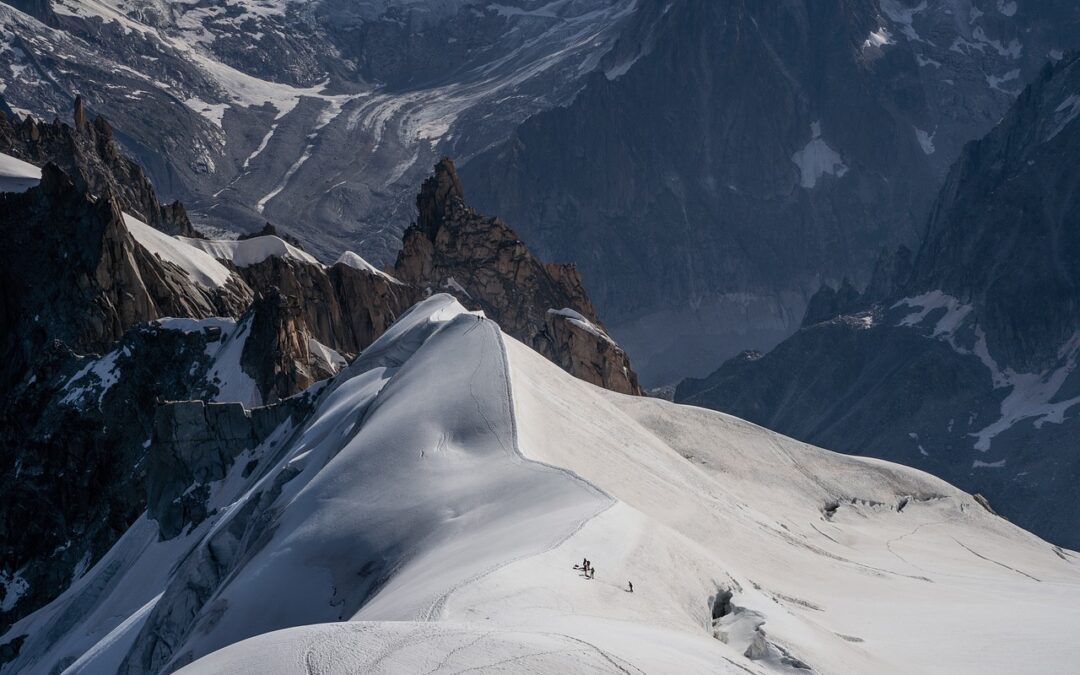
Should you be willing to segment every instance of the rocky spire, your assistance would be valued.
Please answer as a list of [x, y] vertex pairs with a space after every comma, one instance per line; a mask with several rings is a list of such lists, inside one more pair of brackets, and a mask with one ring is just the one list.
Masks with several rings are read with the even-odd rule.
[[453, 159], [444, 156], [434, 167], [434, 174], [424, 181], [416, 201], [418, 212], [417, 226], [432, 239], [438, 226], [452, 209], [464, 207], [464, 195]]
[[74, 123], [76, 130], [81, 132], [86, 130], [87, 123], [85, 108], [82, 96], [77, 94], [74, 105]]
[[450, 292], [468, 307], [481, 310], [507, 333], [520, 340], [576, 376], [603, 387], [626, 393], [641, 393], [626, 353], [608, 337], [583, 287], [579, 273], [573, 265], [545, 263], [536, 258], [515, 232], [500, 219], [483, 215], [465, 205], [461, 183], [452, 160], [445, 157], [435, 165], [433, 175], [424, 182], [417, 198], [418, 217], [416, 223], [406, 231], [394, 270], [396, 278], [424, 292]]

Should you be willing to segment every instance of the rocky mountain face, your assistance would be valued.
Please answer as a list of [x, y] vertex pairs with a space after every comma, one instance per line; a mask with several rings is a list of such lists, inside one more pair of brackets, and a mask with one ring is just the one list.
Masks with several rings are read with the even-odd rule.
[[324, 261], [333, 260], [341, 250], [355, 249], [377, 263], [392, 262], [409, 217], [414, 189], [441, 153], [468, 156], [509, 135], [514, 126], [535, 112], [570, 101], [635, 6], [634, 0], [579, 0], [544, 9], [534, 0], [508, 0], [495, 4], [480, 0], [390, 0], [358, 3], [351, 0], [174, 3], [157, 1], [12, 0], [0, 7], [0, 24], [6, 37], [0, 43], [0, 66], [10, 73], [3, 96], [17, 112], [48, 118], [69, 114], [73, 92], [82, 95], [89, 109], [105, 114], [122, 133], [123, 146], [143, 163], [163, 194], [184, 200], [197, 223], [214, 231], [255, 231], [268, 219], [293, 231]]
[[101, 351], [134, 325], [165, 316], [207, 317], [216, 315], [237, 316], [251, 300], [251, 290], [239, 277], [227, 274], [219, 286], [196, 283], [183, 268], [162, 259], [137, 242], [129, 230], [119, 198], [107, 187], [99, 198], [83, 190], [52, 162], [44, 166], [40, 185], [24, 193], [0, 193], [0, 228], [5, 242], [0, 253], [4, 294], [0, 323], [6, 354], [10, 355], [3, 365], [3, 382], [9, 384], [19, 378], [41, 349], [53, 340], [59, 340], [81, 353]]
[[581, 278], [574, 264], [542, 264], [508, 226], [498, 219], [484, 216], [465, 205], [463, 189], [453, 162], [446, 157], [435, 166], [435, 174], [425, 181], [417, 198], [418, 219], [407, 231], [393, 271], [396, 277], [428, 293], [445, 292], [455, 295], [464, 305], [481, 310], [507, 332], [582, 379], [618, 392], [640, 394], [637, 378], [624, 351], [606, 334], [582, 285]]
[[51, 161], [61, 168], [74, 182], [77, 189], [97, 195], [111, 192], [125, 211], [166, 233], [192, 237], [199, 236], [192, 226], [182, 205], [177, 201], [167, 205], [160, 202], [153, 186], [140, 165], [126, 156], [117, 145], [112, 128], [108, 121], [99, 115], [93, 121], [89, 120], [81, 97], [75, 99], [72, 126], [55, 119], [52, 123], [40, 122], [28, 116], [20, 120], [0, 116], [0, 152], [39, 166]]
[[676, 400], [723, 410], [788, 434], [846, 452], [881, 457], [923, 468], [971, 491], [982, 492], [999, 513], [1055, 542], [1074, 547], [1080, 544], [1080, 508], [1073, 497], [1080, 470], [1075, 441], [1080, 430], [1077, 414], [1080, 401], [1080, 176], [1074, 162], [1080, 147], [1080, 55], [1073, 53], [1043, 71], [993, 131], [964, 150], [933, 207], [923, 243], [912, 261], [908, 251], [883, 256], [867, 292], [853, 299], [850, 289], [824, 290], [810, 303], [815, 310], [798, 332], [765, 355], [749, 354], [730, 360], [706, 379], [685, 381], [676, 391]]
[[421, 297], [417, 290], [373, 269], [358, 268], [341, 261], [328, 267], [313, 260], [304, 260], [286, 256], [271, 255], [258, 262], [236, 267], [239, 274], [254, 288], [277, 288], [281, 295], [294, 299], [295, 310], [313, 337], [351, 359], [380, 335], [409, 307]]
[[768, 348], [797, 328], [807, 301], [823, 280], [837, 285], [845, 276], [860, 287], [866, 284], [881, 246], [915, 245], [941, 182], [964, 143], [986, 134], [1047, 59], [1059, 59], [1064, 48], [1077, 46], [1080, 8], [1069, 2], [1026, 3], [880, 0], [768, 3], [727, 0], [655, 0], [641, 3], [631, 24], [571, 105], [537, 114], [519, 127], [511, 139], [484, 152], [461, 167], [477, 207], [503, 215], [546, 258], [576, 260], [596, 305], [651, 385], [702, 373], [719, 360], [748, 347]]
[[[255, 380], [272, 379], [274, 373], [246, 374], [241, 364], [243, 353], [267, 354], [277, 345], [260, 342], [251, 325], [260, 321], [257, 308], [241, 322], [222, 319], [168, 321], [138, 324], [101, 356], [80, 356], [57, 339], [43, 347], [28, 376], [7, 391], [0, 412], [0, 483], [6, 496], [0, 511], [4, 590], [2, 620], [5, 625], [50, 600], [105, 553], [146, 506], [149, 471], [161, 458], [147, 462], [161, 402], [171, 400], [238, 401], [251, 408], [261, 401]], [[186, 500], [172, 494], [168, 507], [182, 512]], [[174, 533], [169, 519], [163, 519], [163, 537]], [[172, 476], [157, 474], [156, 481], [174, 480]], [[174, 463], [191, 459], [179, 453]], [[216, 460], [206, 457], [197, 459], [203, 464]]]

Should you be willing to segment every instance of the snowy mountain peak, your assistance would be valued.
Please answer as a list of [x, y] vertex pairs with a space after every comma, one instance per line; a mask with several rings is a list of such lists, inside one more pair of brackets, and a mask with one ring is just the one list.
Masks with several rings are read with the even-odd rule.
[[[304, 673], [312, 659], [336, 672], [487, 668], [503, 658], [542, 673], [593, 665], [600, 671], [771, 673], [811, 669], [817, 672], [980, 672], [985, 658], [1014, 673], [1029, 670], [1029, 655], [996, 638], [1005, 629], [1044, 656], [1042, 668], [1076, 657], [1060, 617], [1079, 605], [1080, 561], [987, 512], [974, 498], [918, 471], [816, 449], [721, 414], [607, 392], [573, 378], [444, 294], [419, 304], [317, 394], [301, 420], [277, 418], [263, 437], [237, 447], [226, 471], [199, 485], [206, 519], [167, 541], [157, 541], [155, 521], [142, 517], [109, 553], [54, 603], [13, 626], [9, 636], [26, 635], [12, 672], [46, 672], [57, 663], [71, 664], [71, 672], [159, 673], [188, 665], [184, 673], [262, 672]], [[936, 648], [959, 625], [965, 638]]]

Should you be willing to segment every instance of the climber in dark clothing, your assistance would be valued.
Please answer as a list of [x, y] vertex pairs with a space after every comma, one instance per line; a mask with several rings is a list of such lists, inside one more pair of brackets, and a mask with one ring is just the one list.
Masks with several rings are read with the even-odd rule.
[[633, 593], [633, 585], [631, 581], [628, 581], [629, 592], [632, 593]]

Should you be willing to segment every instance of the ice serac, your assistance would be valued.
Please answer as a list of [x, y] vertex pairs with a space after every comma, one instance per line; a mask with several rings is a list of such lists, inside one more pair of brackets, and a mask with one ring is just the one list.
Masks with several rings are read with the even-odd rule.
[[[1080, 544], [1080, 505], [1074, 497], [1080, 469], [1075, 440], [1080, 432], [1080, 181], [1075, 159], [1080, 149], [1080, 107], [1072, 106], [1080, 86], [1080, 55], [1071, 52], [1044, 69], [990, 134], [967, 147], [950, 173], [928, 219], [925, 239], [915, 256], [905, 249], [883, 254], [864, 294], [808, 315], [801, 330], [760, 359], [734, 358], [704, 379], [683, 381], [675, 400], [720, 409], [805, 440], [846, 452], [875, 456], [919, 467], [987, 497], [997, 512], [1055, 542], [1074, 547]], [[826, 306], [843, 294], [829, 289], [812, 305]]]
[[200, 236], [193, 228], [182, 204], [177, 201], [167, 205], [161, 203], [153, 186], [140, 165], [124, 154], [116, 142], [111, 125], [100, 115], [90, 120], [81, 97], [77, 96], [74, 103], [73, 124], [67, 124], [57, 119], [49, 124], [27, 116], [20, 120], [0, 115], [0, 152], [10, 155], [39, 166], [52, 162], [70, 176], [79, 189], [98, 196], [111, 191], [124, 211], [169, 234], [193, 237]]
[[[484, 216], [466, 205], [461, 183], [452, 159], [444, 158], [435, 165], [434, 175], [425, 181], [417, 198], [418, 220], [406, 231], [394, 270], [396, 278], [428, 292], [453, 293], [464, 305], [481, 309], [507, 332], [580, 378], [615, 391], [638, 394], [641, 390], [625, 352], [604, 332], [574, 264], [543, 263], [532, 254], [516, 233], [498, 218]], [[577, 322], [567, 320], [570, 315], [580, 317]]]

